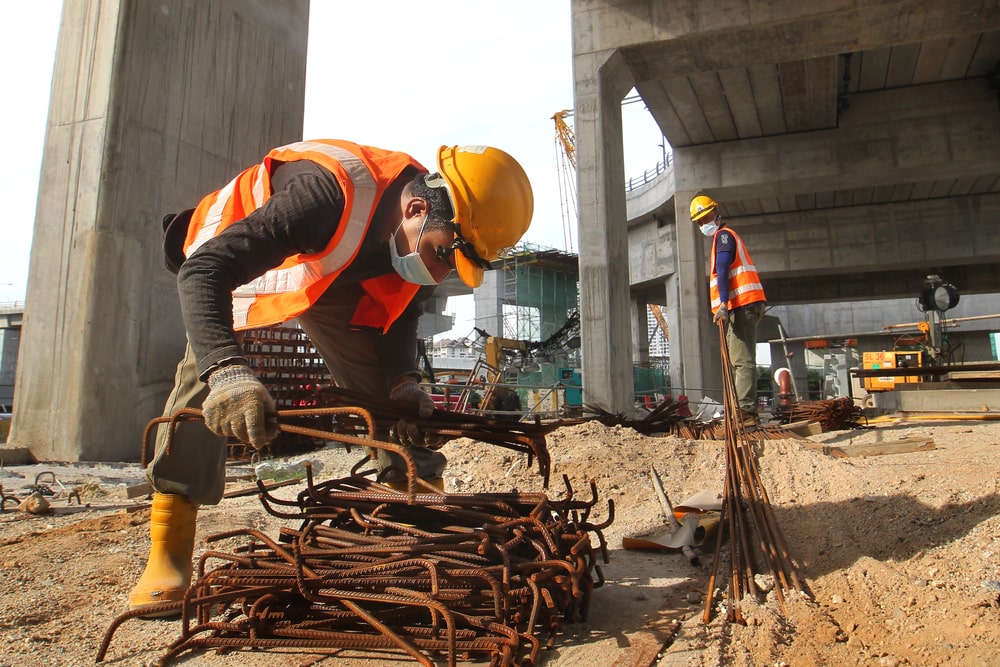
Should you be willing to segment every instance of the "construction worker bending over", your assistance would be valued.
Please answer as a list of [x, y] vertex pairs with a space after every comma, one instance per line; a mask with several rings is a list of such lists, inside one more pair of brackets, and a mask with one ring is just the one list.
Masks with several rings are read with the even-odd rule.
[[[324, 359], [337, 386], [413, 403], [423, 418], [432, 415], [433, 399], [418, 386], [416, 343], [420, 304], [453, 268], [468, 286], [478, 287], [490, 262], [519, 241], [531, 222], [533, 203], [531, 186], [521, 166], [506, 152], [486, 146], [440, 147], [434, 175], [409, 155], [337, 140], [313, 140], [279, 147], [192, 209], [164, 219], [164, 248], [167, 264], [176, 274], [188, 344], [163, 414], [168, 416], [185, 407], [203, 408], [205, 421], [179, 423], [167, 454], [165, 427], [159, 429], [155, 456], [145, 471], [154, 491], [151, 520], [152, 545], [147, 566], [129, 599], [131, 609], [182, 599], [190, 581], [197, 505], [218, 503], [223, 495], [228, 436], [261, 448], [276, 435], [276, 405], [243, 356], [236, 332], [296, 319]], [[420, 477], [443, 489], [444, 455], [413, 444], [412, 451]], [[380, 450], [377, 462], [381, 479], [402, 489], [406, 469], [399, 457]]]
[[722, 219], [717, 202], [704, 194], [693, 197], [690, 206], [690, 216], [703, 235], [712, 238], [710, 257], [710, 288], [711, 308], [714, 323], [723, 323], [740, 416], [745, 427], [758, 426], [756, 353], [757, 329], [765, 311], [766, 299], [760, 278], [744, 242]]

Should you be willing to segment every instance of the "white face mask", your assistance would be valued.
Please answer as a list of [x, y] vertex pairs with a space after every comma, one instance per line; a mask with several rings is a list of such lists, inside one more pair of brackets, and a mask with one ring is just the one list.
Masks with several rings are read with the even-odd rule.
[[[393, 233], [389, 241], [390, 255], [393, 268], [407, 282], [420, 285], [434, 285], [438, 284], [426, 266], [420, 254], [416, 250], [402, 257], [398, 253], [396, 242], [396, 235], [406, 220], [405, 218]], [[425, 215], [417, 240], [418, 245], [427, 221], [427, 216]]]
[[713, 221], [699, 226], [699, 228], [702, 234], [707, 237], [712, 237], [719, 228], [717, 222]]

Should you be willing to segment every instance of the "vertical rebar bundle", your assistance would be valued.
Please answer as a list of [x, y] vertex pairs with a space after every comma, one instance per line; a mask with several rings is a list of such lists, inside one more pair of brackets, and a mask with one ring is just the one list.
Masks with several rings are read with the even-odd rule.
[[[739, 604], [747, 593], [760, 593], [754, 576], [758, 557], [773, 578], [775, 595], [784, 614], [785, 593], [792, 589], [803, 592], [795, 568], [760, 476], [752, 441], [742, 420], [736, 395], [725, 332], [725, 322], [719, 322], [720, 350], [722, 359], [726, 465], [721, 518], [723, 530], [719, 532], [706, 600], [703, 622], [710, 622], [716, 581], [724, 534], [728, 534], [731, 571], [729, 575], [727, 621], [745, 622]], [[757, 549], [756, 554], [751, 547], [751, 541], [755, 536]]]

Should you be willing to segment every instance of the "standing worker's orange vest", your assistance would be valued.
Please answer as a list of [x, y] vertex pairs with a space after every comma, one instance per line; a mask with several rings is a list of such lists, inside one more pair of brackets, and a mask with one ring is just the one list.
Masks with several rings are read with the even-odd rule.
[[729, 289], [729, 299], [728, 308], [733, 309], [754, 303], [767, 301], [760, 278], [747, 249], [741, 238], [731, 228], [719, 228], [713, 237], [713, 251], [711, 255], [710, 284], [711, 309], [714, 315], [721, 305], [718, 287], [718, 278], [715, 265], [715, 244], [717, 236], [724, 229], [733, 236], [736, 242], [736, 252], [727, 277]]
[[[307, 160], [317, 163], [333, 173], [344, 193], [345, 205], [341, 223], [324, 250], [315, 254], [291, 256], [279, 266], [233, 291], [234, 329], [239, 330], [267, 326], [287, 321], [306, 311], [356, 256], [367, 233], [374, 212], [387, 187], [408, 167], [427, 171], [409, 155], [337, 140], [315, 140], [294, 143], [271, 150], [261, 164], [246, 169], [220, 190], [203, 198], [193, 213], [184, 245], [185, 256], [190, 256], [202, 244], [262, 206], [272, 195], [271, 174], [280, 163]], [[362, 281], [365, 292], [351, 323], [387, 330], [405, 309], [420, 288], [393, 273]]]

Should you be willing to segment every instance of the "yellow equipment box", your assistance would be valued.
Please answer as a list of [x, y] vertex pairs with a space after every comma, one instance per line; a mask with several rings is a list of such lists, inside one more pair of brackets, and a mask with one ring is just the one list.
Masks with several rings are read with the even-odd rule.
[[[894, 351], [890, 352], [864, 352], [862, 356], [863, 369], [874, 369], [919, 368], [922, 362], [922, 353], [918, 351]], [[906, 383], [917, 383], [922, 382], [922, 377], [918, 375], [912, 376], [902, 376], [889, 375], [877, 377], [864, 377], [864, 386], [867, 391], [882, 391], [894, 389], [897, 384]]]

